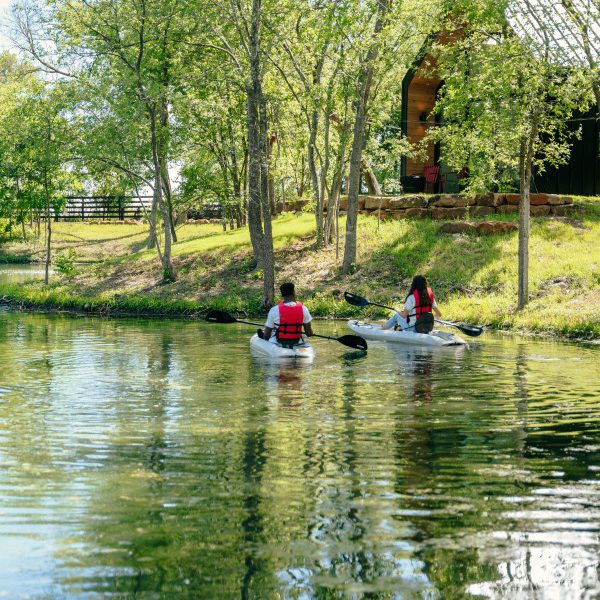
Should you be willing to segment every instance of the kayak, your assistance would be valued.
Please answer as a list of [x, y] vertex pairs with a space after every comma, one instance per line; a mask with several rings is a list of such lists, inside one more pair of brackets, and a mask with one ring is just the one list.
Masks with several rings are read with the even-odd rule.
[[296, 345], [292, 348], [287, 348], [277, 343], [272, 343], [258, 337], [255, 333], [250, 340], [250, 345], [252, 350], [259, 354], [273, 358], [297, 359], [312, 360], [315, 356], [315, 349], [306, 341]]
[[447, 346], [468, 346], [468, 343], [462, 338], [454, 333], [438, 330], [432, 330], [429, 334], [417, 333], [413, 331], [406, 331], [384, 330], [381, 325], [362, 322], [355, 320], [349, 320], [348, 327], [357, 334], [368, 340], [384, 341], [409, 345], [420, 345], [436, 347]]

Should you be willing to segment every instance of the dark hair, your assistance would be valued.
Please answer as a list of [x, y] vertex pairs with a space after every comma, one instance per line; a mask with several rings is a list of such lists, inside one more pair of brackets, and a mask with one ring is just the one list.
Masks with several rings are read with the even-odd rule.
[[425, 277], [421, 275], [418, 275], [413, 278], [410, 289], [405, 301], [416, 291], [418, 292], [419, 299], [418, 306], [430, 306], [431, 304], [430, 297], [429, 297], [427, 281]]
[[295, 291], [295, 287], [293, 283], [289, 282], [288, 282], [281, 284], [280, 289], [281, 295], [284, 297], [288, 297], [294, 295]]

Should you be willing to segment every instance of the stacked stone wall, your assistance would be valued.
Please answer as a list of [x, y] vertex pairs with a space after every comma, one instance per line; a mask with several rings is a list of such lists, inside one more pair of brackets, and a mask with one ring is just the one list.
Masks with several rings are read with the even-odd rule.
[[[488, 193], [469, 196], [455, 194], [419, 195], [387, 196], [383, 197], [373, 196], [359, 196], [359, 213], [364, 214], [376, 214], [380, 209], [381, 219], [423, 218], [430, 218], [438, 220], [461, 219], [468, 217], [484, 217], [497, 214], [518, 213], [519, 194]], [[530, 215], [535, 216], [565, 216], [573, 207], [573, 199], [568, 196], [540, 193], [530, 194]], [[340, 210], [342, 214], [347, 210], [347, 197], [341, 197], [340, 202]]]

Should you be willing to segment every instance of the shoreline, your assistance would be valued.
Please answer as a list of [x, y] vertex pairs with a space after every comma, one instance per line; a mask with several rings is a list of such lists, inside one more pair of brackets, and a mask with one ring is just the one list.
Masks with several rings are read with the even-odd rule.
[[[34, 302], [3, 293], [3, 287], [0, 283], [0, 308], [5, 308], [12, 312], [28, 312], [42, 314], [51, 314], [78, 317], [118, 318], [167, 319], [189, 321], [202, 321], [205, 314], [216, 306], [210, 304], [202, 305], [184, 310], [168, 309], [144, 310], [128, 309], [111, 306], [109, 302], [90, 299], [87, 305], [74, 302], [72, 306], [52, 303]], [[548, 331], [542, 332], [514, 329], [496, 328], [486, 324], [484, 334], [489, 331], [500, 335], [579, 344], [589, 346], [600, 346], [600, 337], [570, 336]], [[317, 321], [333, 321], [340, 322], [349, 320], [357, 315], [337, 316], [325, 315], [317, 315], [312, 317]], [[229, 310], [233, 313], [243, 313], [243, 318], [261, 320], [266, 317], [266, 310], [263, 314]], [[385, 319], [385, 316], [373, 316], [368, 320], [372, 321]], [[219, 302], [219, 309], [223, 311], [223, 305]]]

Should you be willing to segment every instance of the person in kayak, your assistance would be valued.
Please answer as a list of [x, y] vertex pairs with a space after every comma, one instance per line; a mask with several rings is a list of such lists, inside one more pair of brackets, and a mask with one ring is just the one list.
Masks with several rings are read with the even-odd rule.
[[441, 318], [441, 314], [436, 303], [433, 292], [428, 286], [426, 277], [418, 275], [413, 278], [409, 292], [405, 300], [403, 310], [396, 308], [396, 313], [384, 324], [383, 329], [397, 329], [404, 330], [408, 329], [413, 330], [417, 320], [423, 313], [434, 313], [436, 317]]
[[313, 334], [311, 322], [313, 318], [307, 308], [297, 301], [295, 293], [295, 287], [293, 283], [283, 283], [280, 287], [282, 298], [277, 305], [271, 308], [268, 314], [262, 337], [258, 331], [260, 337], [268, 340], [272, 343], [279, 343], [286, 346], [292, 346], [302, 341], [303, 328], [307, 336], [312, 336]]

